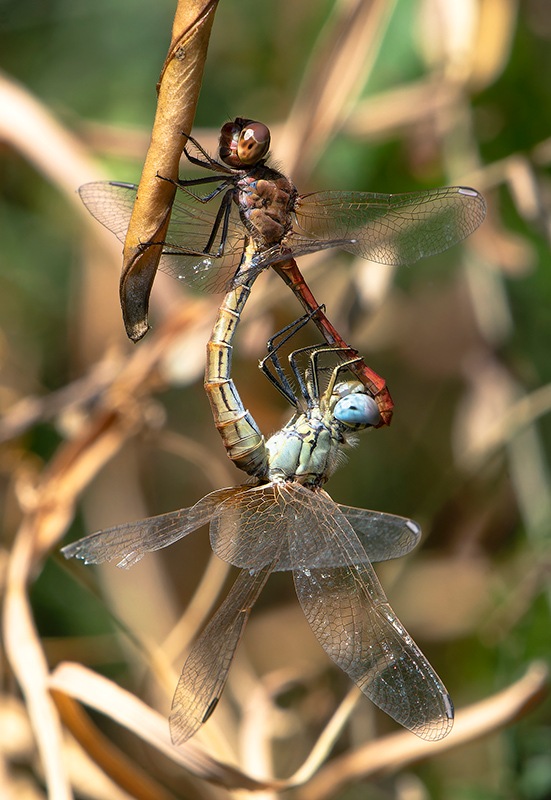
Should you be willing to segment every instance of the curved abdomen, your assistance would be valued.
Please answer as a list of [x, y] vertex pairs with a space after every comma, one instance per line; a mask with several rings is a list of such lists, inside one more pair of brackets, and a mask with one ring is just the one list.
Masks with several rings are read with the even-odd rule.
[[236, 466], [248, 474], [261, 478], [267, 477], [268, 459], [264, 438], [252, 416], [244, 407], [231, 377], [232, 341], [244, 306], [249, 296], [252, 279], [248, 284], [240, 285], [228, 292], [224, 299], [207, 346], [207, 355], [204, 387], [209, 399], [215, 424], [222, 438], [229, 457]]

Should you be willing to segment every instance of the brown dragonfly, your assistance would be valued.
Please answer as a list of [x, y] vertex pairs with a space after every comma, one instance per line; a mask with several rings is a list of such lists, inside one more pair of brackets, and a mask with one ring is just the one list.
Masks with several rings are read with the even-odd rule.
[[[367, 259], [387, 265], [411, 264], [422, 258], [442, 252], [466, 237], [480, 225], [485, 215], [485, 200], [472, 188], [456, 186], [403, 194], [387, 194], [352, 191], [324, 191], [300, 195], [290, 179], [267, 164], [270, 144], [270, 130], [263, 123], [239, 117], [221, 128], [218, 159], [212, 158], [192, 136], [183, 150], [189, 162], [213, 173], [204, 177], [178, 180], [179, 202], [174, 203], [159, 265], [159, 269], [186, 283], [208, 291], [228, 291], [238, 281], [248, 280], [271, 265], [292, 289], [307, 312], [317, 312], [313, 317], [328, 344], [346, 348], [349, 358], [356, 355], [331, 324], [307, 286], [296, 264], [297, 257], [337, 247]], [[78, 192], [91, 214], [121, 240], [125, 239], [137, 189], [136, 185], [117, 182], [99, 182], [82, 185]], [[354, 370], [377, 401], [383, 424], [391, 422], [393, 404], [384, 380], [361, 360]], [[248, 279], [240, 268], [247, 246], [254, 256], [248, 259]], [[201, 196], [195, 189], [210, 184], [217, 184], [211, 191]], [[143, 242], [144, 247], [160, 242]]]

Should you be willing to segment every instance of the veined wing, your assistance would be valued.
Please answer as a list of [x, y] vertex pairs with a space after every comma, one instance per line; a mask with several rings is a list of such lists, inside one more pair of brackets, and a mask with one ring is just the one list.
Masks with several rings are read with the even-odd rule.
[[337, 506], [353, 529], [371, 562], [380, 562], [402, 557], [412, 551], [419, 543], [421, 536], [421, 529], [413, 520], [396, 515], [341, 505]]
[[[442, 738], [450, 731], [453, 723], [453, 704], [442, 682], [392, 610], [370, 563], [362, 554], [363, 548], [350, 525], [325, 492], [319, 491], [318, 529], [297, 531], [288, 546], [296, 564], [293, 574], [297, 595], [309, 624], [325, 651], [375, 704], [399, 723], [424, 739], [435, 740]], [[322, 550], [328, 537], [337, 542], [342, 551], [341, 562], [350, 566], [308, 568], [303, 563], [304, 539], [320, 540]], [[297, 485], [292, 488], [293, 493], [309, 491]]]
[[128, 568], [136, 563], [147, 553], [167, 547], [210, 521], [216, 514], [221, 504], [228, 499], [248, 491], [248, 487], [233, 487], [214, 491], [201, 499], [192, 507], [171, 512], [132, 523], [123, 524], [92, 534], [62, 548], [65, 557], [82, 559], [86, 564], [98, 564], [120, 558], [116, 566]]
[[[223, 291], [231, 285], [232, 278], [240, 262], [243, 251], [245, 231], [241, 223], [234, 203], [232, 206], [223, 256], [216, 256], [220, 243], [221, 229], [217, 234], [208, 254], [204, 252], [215, 223], [218, 204], [215, 200], [211, 206], [199, 202], [191, 192], [178, 192], [178, 200], [172, 205], [171, 218], [159, 265], [160, 270], [185, 283], [205, 291], [214, 292]], [[137, 186], [133, 184], [107, 181], [83, 184], [79, 189], [79, 194], [85, 206], [98, 221], [117, 236], [124, 243], [136, 195]], [[146, 247], [150, 242], [142, 242]]]
[[338, 246], [352, 253], [379, 263], [390, 265], [411, 264], [422, 258], [442, 252], [471, 234], [484, 220], [486, 208], [484, 198], [476, 190], [466, 187], [448, 187], [438, 189], [402, 194], [387, 194], [331, 191], [313, 193], [299, 197], [295, 208], [298, 238], [296, 249], [293, 243], [293, 234], [288, 236], [289, 246], [295, 256], [300, 255], [304, 235], [320, 241], [335, 240], [349, 242]]
[[184, 665], [173, 700], [170, 718], [170, 729], [173, 742], [178, 745], [188, 740], [210, 716], [216, 707], [226, 682], [229, 669], [251, 611], [272, 569], [268, 566], [257, 572], [241, 571], [225, 600], [207, 625], [194, 645]]
[[[272, 562], [274, 571], [286, 571], [296, 568], [296, 551], [292, 558], [287, 543], [296, 536], [296, 531], [316, 531], [327, 524], [329, 503], [337, 514], [337, 505], [325, 493], [304, 488], [297, 483], [283, 484], [269, 483], [229, 497], [219, 507], [210, 527], [211, 548], [222, 560], [244, 569], [257, 570]], [[364, 560], [381, 561], [399, 557], [409, 552], [419, 541], [420, 529], [413, 521], [393, 515], [343, 506], [340, 510], [352, 526], [362, 546], [352, 553], [343, 549], [329, 533], [322, 538], [311, 535], [304, 537], [300, 556], [303, 567], [342, 566], [352, 563], [344, 560], [350, 556]]]
[[[271, 483], [250, 488], [247, 492], [235, 497], [229, 497], [220, 507], [216, 518], [211, 521], [210, 532], [211, 547], [217, 556], [228, 563], [246, 570], [258, 571], [269, 564], [275, 564], [275, 569], [290, 569], [289, 559], [282, 552], [282, 547], [286, 548], [286, 537], [288, 526], [288, 520], [280, 504], [277, 484]], [[281, 567], [281, 560], [286, 566]]]

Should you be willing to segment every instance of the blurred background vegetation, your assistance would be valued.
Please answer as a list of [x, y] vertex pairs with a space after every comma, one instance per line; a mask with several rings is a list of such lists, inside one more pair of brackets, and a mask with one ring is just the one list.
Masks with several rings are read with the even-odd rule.
[[[373, 14], [355, 15], [353, 2], [222, 0], [216, 15], [194, 134], [214, 153], [220, 124], [237, 115], [259, 119], [271, 126], [274, 158], [304, 192], [326, 188], [397, 192], [455, 183], [476, 186], [488, 200], [488, 220], [465, 245], [409, 268], [393, 270], [334, 254], [303, 263], [312, 288], [341, 332], [387, 380], [396, 405], [392, 427], [367, 434], [328, 487], [335, 501], [411, 516], [422, 524], [425, 539], [418, 553], [379, 571], [391, 603], [445, 682], [459, 710], [515, 682], [535, 659], [550, 660], [550, 611], [551, 277], [549, 249], [551, 230], [551, 6], [544, 0], [485, 0], [364, 3]], [[118, 302], [118, 247], [80, 207], [74, 192], [80, 183], [103, 177], [138, 179], [155, 110], [155, 86], [169, 41], [175, 3], [0, 0], [0, 359], [2, 540], [0, 578], [6, 577], [13, 538], [32, 507], [34, 490], [102, 408], [106, 387], [183, 309], [187, 315], [137, 389], [116, 401], [130, 428], [101, 468], [86, 476], [68, 537], [191, 504], [210, 490], [242, 481], [223, 452], [202, 387], [204, 348], [220, 298], [199, 298], [160, 274], [153, 291], [152, 333], [135, 347], [125, 337]], [[210, 552], [204, 531], [124, 573], [111, 566], [96, 570], [62, 562], [56, 544], [30, 582], [32, 610], [50, 668], [64, 659], [88, 664], [167, 713], [185, 647], [199, 623], [189, 614], [171, 636], [204, 572]], [[236, 752], [246, 738], [233, 713], [258, 686], [298, 683], [274, 708], [275, 774], [287, 775], [296, 769], [348, 686], [307, 631], [288, 575], [275, 575], [255, 610], [224, 701], [209, 726]], [[551, 719], [547, 701], [516, 725], [369, 783], [357, 779], [331, 796], [341, 798], [548, 798], [551, 794]], [[256, 369], [266, 338], [300, 312], [275, 275], [260, 277], [238, 335], [233, 374], [245, 402], [266, 434], [280, 427], [290, 412]], [[34, 798], [43, 796], [24, 707], [4, 660], [1, 717], [20, 734], [5, 742], [1, 780]], [[111, 727], [107, 733], [179, 797], [228, 797], [228, 791], [184, 781]], [[339, 754], [392, 727], [366, 700], [360, 701], [335, 751]], [[161, 646], [174, 671], [164, 683], [151, 666], [151, 650]], [[114, 789], [86, 789], [75, 779], [82, 796], [115, 798]], [[214, 595], [225, 572], [211, 565]], [[121, 625], [136, 633], [140, 647]]]

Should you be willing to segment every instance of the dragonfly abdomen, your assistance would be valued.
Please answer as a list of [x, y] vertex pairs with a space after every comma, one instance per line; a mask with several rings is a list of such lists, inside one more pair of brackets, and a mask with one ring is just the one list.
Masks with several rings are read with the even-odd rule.
[[204, 387], [210, 402], [215, 425], [222, 438], [229, 457], [236, 466], [248, 474], [265, 478], [267, 471], [267, 453], [264, 438], [250, 413], [244, 407], [231, 377], [232, 341], [243, 308], [250, 292], [250, 286], [243, 284], [228, 292], [223, 301], [208, 344]]

